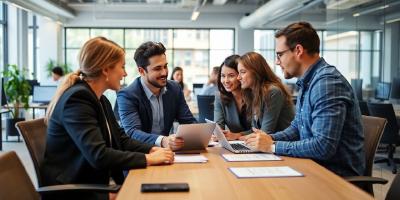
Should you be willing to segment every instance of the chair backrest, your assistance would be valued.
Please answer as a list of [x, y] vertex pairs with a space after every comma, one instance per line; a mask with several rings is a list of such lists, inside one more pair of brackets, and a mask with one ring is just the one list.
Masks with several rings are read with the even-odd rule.
[[351, 85], [356, 95], [358, 100], [361, 101], [363, 100], [362, 89], [362, 87], [363, 79], [351, 79]]
[[364, 175], [367, 176], [371, 176], [372, 174], [372, 169], [374, 161], [375, 153], [380, 140], [383, 134], [387, 121], [386, 119], [377, 117], [365, 116], [363, 115], [362, 117], [364, 133], [364, 144], [366, 160], [366, 167]]
[[368, 105], [366, 101], [359, 101], [359, 105], [362, 116], [363, 115], [369, 116], [370, 114], [368, 107]]
[[201, 123], [205, 123], [205, 118], [209, 119], [210, 120], [214, 120], [214, 103], [215, 97], [214, 95], [210, 96], [206, 95], [197, 95], [197, 99], [199, 114], [199, 122]]
[[396, 200], [400, 199], [400, 189], [399, 191], [400, 185], [400, 174], [398, 173], [397, 173], [387, 193], [385, 200]]
[[28, 150], [34, 165], [38, 182], [38, 186], [42, 186], [41, 180], [40, 167], [42, 162], [44, 158], [45, 147], [46, 145], [47, 127], [44, 122], [44, 118], [39, 118], [41, 119], [37, 119], [26, 121], [16, 123], [16, 127], [22, 137], [23, 137]]
[[392, 104], [388, 103], [368, 103], [368, 108], [371, 116], [379, 117], [384, 118], [387, 120], [387, 124], [384, 131], [383, 135], [381, 139], [381, 143], [386, 144], [396, 144], [397, 141], [399, 136], [398, 131], [399, 133], [399, 126], [398, 126], [396, 117]]
[[0, 153], [0, 199], [5, 200], [24, 200], [28, 199], [33, 200], [39, 200], [40, 198], [39, 194], [36, 191], [33, 184], [26, 171], [20, 160], [15, 152], [11, 150], [11, 152]]

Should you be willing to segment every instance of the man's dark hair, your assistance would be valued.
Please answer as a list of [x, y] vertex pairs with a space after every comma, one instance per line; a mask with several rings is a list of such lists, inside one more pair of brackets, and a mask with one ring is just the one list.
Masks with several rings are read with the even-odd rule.
[[297, 44], [298, 44], [302, 45], [304, 49], [306, 49], [308, 54], [310, 55], [321, 52], [320, 51], [320, 40], [318, 35], [316, 31], [309, 22], [297, 22], [292, 24], [291, 24], [275, 33], [275, 38], [280, 38], [278, 37], [285, 36], [286, 38], [286, 44], [290, 49], [292, 52]]
[[151, 63], [149, 63], [149, 58], [153, 57], [152, 56], [165, 54], [166, 49], [162, 43], [149, 41], [140, 45], [135, 52], [134, 57], [137, 67], [141, 67], [147, 70], [147, 66]]
[[63, 76], [64, 74], [63, 69], [59, 66], [55, 66], [52, 70], [53, 73], [59, 75], [59, 76]]

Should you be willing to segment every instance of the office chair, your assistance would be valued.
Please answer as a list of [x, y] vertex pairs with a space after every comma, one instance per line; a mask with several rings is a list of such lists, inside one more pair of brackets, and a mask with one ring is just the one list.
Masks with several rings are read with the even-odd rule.
[[17, 155], [14, 151], [9, 152], [0, 153], [0, 199], [24, 200], [28, 199], [33, 200], [39, 200], [41, 196], [45, 196], [46, 194], [63, 193], [72, 191], [76, 192], [83, 191], [92, 190], [91, 186], [85, 188], [80, 186], [81, 184], [77, 185], [73, 184], [63, 185], [56, 185], [52, 186], [40, 187], [35, 190], [34, 186], [25, 169]]
[[398, 99], [400, 99], [400, 79], [399, 77], [395, 77], [395, 79], [394, 77], [392, 81], [391, 94], [391, 98]]
[[385, 200], [396, 200], [400, 199], [400, 189], [399, 191], [400, 185], [400, 174], [396, 174], [396, 175], [386, 195], [386, 196]]
[[[34, 165], [35, 170], [39, 187], [43, 186], [41, 173], [40, 172], [41, 165], [43, 161], [44, 157], [45, 147], [46, 143], [47, 127], [44, 122], [44, 118], [39, 118], [41, 119], [36, 119], [32, 120], [19, 122], [15, 125], [20, 134], [23, 137], [29, 153]], [[67, 184], [65, 185], [56, 186], [60, 188], [60, 189], [64, 189], [68, 188], [71, 190], [80, 190], [102, 192], [110, 192], [114, 193], [119, 191], [121, 185], [111, 185], [89, 184]]]
[[360, 109], [362, 115], [368, 116], [370, 115], [367, 102], [363, 101], [359, 101], [359, 105]]
[[363, 100], [362, 87], [363, 79], [351, 79], [351, 85], [355, 94], [356, 95], [358, 100], [361, 101]]
[[199, 122], [201, 123], [205, 123], [205, 119], [213, 120], [214, 118], [214, 103], [215, 97], [214, 95], [210, 96], [206, 95], [197, 95], [197, 99], [199, 114]]
[[398, 127], [396, 116], [392, 104], [378, 103], [368, 103], [369, 112], [371, 116], [374, 116], [384, 118], [388, 121], [387, 126], [386, 126], [382, 137], [380, 143], [386, 145], [387, 150], [388, 154], [387, 153], [387, 158], [379, 159], [376, 160], [375, 163], [386, 162], [389, 166], [392, 165], [392, 172], [393, 174], [397, 173], [397, 163], [400, 163], [400, 159], [394, 158], [394, 154], [396, 150], [396, 146], [400, 145], [399, 129], [399, 125]]
[[378, 184], [386, 184], [387, 180], [379, 178], [372, 177], [373, 166], [375, 154], [380, 140], [386, 125], [387, 121], [386, 119], [377, 117], [365, 116], [363, 114], [362, 118], [364, 134], [364, 147], [365, 151], [366, 167], [363, 176], [344, 177], [347, 181], [351, 182], [372, 195], [373, 195], [373, 189], [372, 185], [377, 183]]

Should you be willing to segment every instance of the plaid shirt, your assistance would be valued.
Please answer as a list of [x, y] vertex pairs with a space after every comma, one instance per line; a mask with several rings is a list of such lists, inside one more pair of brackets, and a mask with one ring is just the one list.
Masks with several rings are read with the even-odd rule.
[[361, 114], [359, 109], [358, 102], [349, 83], [334, 66], [327, 64], [323, 58], [320, 58], [296, 83], [300, 88], [296, 106], [296, 115], [290, 126], [284, 130], [271, 135], [275, 142], [275, 153], [281, 155], [310, 158], [337, 174], [341, 176], [364, 175], [365, 165], [364, 138], [361, 120]]

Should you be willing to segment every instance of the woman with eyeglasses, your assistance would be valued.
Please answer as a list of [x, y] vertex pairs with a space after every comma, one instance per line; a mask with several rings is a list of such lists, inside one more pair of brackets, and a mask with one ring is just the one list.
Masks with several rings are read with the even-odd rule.
[[221, 65], [218, 76], [218, 85], [219, 95], [216, 96], [214, 107], [214, 119], [221, 128], [224, 129], [226, 125], [229, 130], [222, 130], [228, 140], [237, 140], [242, 136], [246, 134], [250, 133], [251, 125], [250, 118], [247, 117], [245, 105], [243, 100], [243, 96], [239, 80], [237, 79], [238, 75], [237, 61], [240, 56], [238, 55], [232, 55], [227, 57]]
[[252, 128], [259, 129], [269, 134], [285, 129], [289, 126], [294, 117], [294, 107], [289, 93], [279, 78], [274, 74], [264, 58], [259, 54], [255, 52], [249, 52], [238, 58], [238, 70], [239, 72], [238, 79], [241, 83], [241, 87], [243, 91], [243, 97], [248, 117], [252, 119]]

